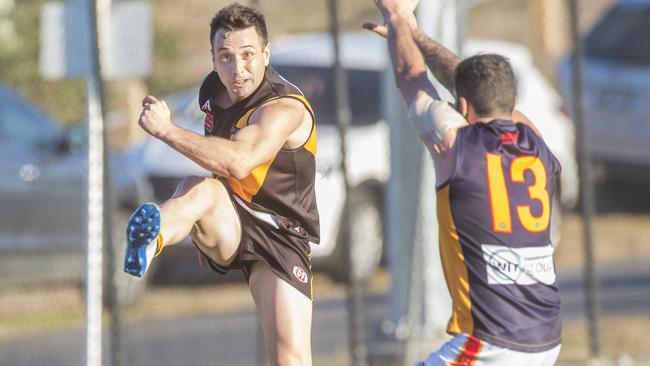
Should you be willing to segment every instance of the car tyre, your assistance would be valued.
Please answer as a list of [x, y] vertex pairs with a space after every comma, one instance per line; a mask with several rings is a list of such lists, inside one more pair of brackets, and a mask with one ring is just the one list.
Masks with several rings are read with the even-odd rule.
[[[357, 188], [351, 190], [349, 205], [350, 213], [349, 217], [343, 217], [342, 220], [348, 220], [350, 241], [353, 253], [350, 266], [354, 269], [353, 273], [356, 279], [366, 280], [374, 274], [381, 262], [384, 250], [383, 208], [378, 194], [370, 188]], [[328, 272], [337, 281], [347, 281], [349, 270], [347, 265], [345, 245], [343, 245], [343, 233], [339, 230], [337, 245], [329, 260]]]

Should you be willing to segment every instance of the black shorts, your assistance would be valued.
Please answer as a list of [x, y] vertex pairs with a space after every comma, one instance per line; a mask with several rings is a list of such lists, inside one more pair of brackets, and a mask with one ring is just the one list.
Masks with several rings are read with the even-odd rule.
[[294, 287], [310, 299], [313, 299], [312, 286], [311, 255], [309, 240], [303, 230], [286, 219], [272, 213], [255, 210], [233, 193], [230, 193], [231, 201], [239, 217], [242, 230], [240, 243], [236, 257], [227, 267], [218, 264], [202, 253], [210, 267], [219, 274], [226, 274], [231, 269], [242, 269], [248, 281], [252, 265], [258, 261], [263, 261], [275, 274]]

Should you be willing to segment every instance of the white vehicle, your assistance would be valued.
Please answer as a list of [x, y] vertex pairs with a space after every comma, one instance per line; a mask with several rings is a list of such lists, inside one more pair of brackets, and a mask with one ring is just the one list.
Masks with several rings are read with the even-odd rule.
[[[593, 158], [604, 170], [606, 180], [636, 180], [647, 183], [650, 179], [647, 169], [650, 165], [650, 103], [650, 39], [647, 34], [650, 30], [650, 1], [629, 0], [618, 2], [609, 9], [584, 39], [584, 61], [583, 68], [584, 102], [583, 107], [586, 124], [586, 132]], [[572, 82], [573, 72], [570, 54], [559, 63], [558, 78], [561, 92], [569, 109], [573, 107], [572, 96]]]
[[[324, 270], [341, 280], [346, 274], [343, 245], [339, 239], [341, 222], [348, 220], [351, 240], [353, 244], [355, 273], [360, 277], [368, 277], [380, 263], [384, 247], [383, 203], [384, 195], [383, 187], [390, 174], [389, 128], [382, 115], [382, 95], [385, 88], [395, 88], [394, 79], [386, 76], [385, 69], [391, 65], [385, 40], [369, 32], [345, 33], [341, 40], [341, 62], [346, 71], [352, 122], [346, 136], [346, 145], [348, 178], [351, 189], [349, 217], [343, 217], [342, 212], [345, 195], [341, 163], [340, 140], [335, 118], [333, 76], [331, 66], [334, 61], [331, 37], [326, 33], [309, 33], [289, 36], [271, 44], [271, 65], [282, 75], [301, 89], [315, 110], [318, 135], [316, 196], [320, 215], [321, 243], [312, 246], [314, 268]], [[561, 162], [563, 168], [562, 193], [568, 203], [575, 203], [576, 180], [572, 125], [559, 111], [560, 100], [556, 93], [533, 66], [528, 52], [525, 48], [504, 42], [472, 41], [468, 44], [470, 51], [487, 50], [501, 53], [510, 58], [519, 76], [520, 96], [520, 107], [537, 124]], [[190, 174], [209, 174], [161, 142], [151, 139], [145, 160], [158, 199], [168, 198], [179, 179]], [[196, 90], [167, 100], [174, 111], [174, 123], [202, 134], [203, 118], [196, 100]]]

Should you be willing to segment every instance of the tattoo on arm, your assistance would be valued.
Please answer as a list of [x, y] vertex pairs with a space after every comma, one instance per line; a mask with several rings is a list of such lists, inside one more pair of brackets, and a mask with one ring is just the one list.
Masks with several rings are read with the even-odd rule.
[[461, 61], [458, 56], [437, 42], [427, 36], [423, 31], [418, 28], [413, 28], [412, 35], [414, 40], [422, 54], [427, 65], [436, 78], [446, 88], [455, 96], [455, 71], [457, 66]]
[[421, 92], [426, 92], [433, 95], [435, 91], [432, 87], [426, 76], [426, 66], [422, 55], [413, 39], [411, 28], [407, 19], [400, 16], [393, 16], [388, 23], [388, 45], [393, 67], [396, 82], [407, 104], [410, 104], [417, 95]]

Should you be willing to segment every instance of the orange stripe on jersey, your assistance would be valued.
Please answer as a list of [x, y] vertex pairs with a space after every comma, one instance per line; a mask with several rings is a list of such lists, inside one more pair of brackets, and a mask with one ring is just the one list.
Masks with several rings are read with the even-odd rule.
[[266, 100], [260, 105], [250, 109], [241, 117], [240, 118], [235, 125], [236, 128], [240, 129], [245, 127], [248, 126], [250, 117], [254, 111], [255, 112], [260, 106], [262, 106], [267, 103], [274, 100], [280, 99], [282, 97], [276, 96], [278, 97], [273, 97]]
[[252, 114], [258, 108], [252, 108], [244, 114], [237, 122], [235, 125], [236, 128], [239, 129], [246, 127], [248, 124], [249, 119]]
[[303, 103], [306, 107], [312, 116], [313, 117], [314, 115], [313, 108], [304, 96], [299, 94], [288, 94], [285, 96], [290, 97], [297, 99]]
[[[308, 151], [315, 157], [316, 155], [316, 149], [317, 143], [315, 123], [314, 122], [309, 138], [303, 147]], [[288, 94], [287, 96], [298, 100], [302, 102], [305, 106], [309, 112], [312, 117], [312, 121], [315, 121], [315, 116], [312, 108], [310, 104], [303, 95], [297, 94]]]
[[230, 178], [227, 181], [232, 190], [243, 200], [250, 203], [259, 190], [262, 186], [272, 163], [275, 160], [273, 159], [255, 168], [251, 172], [247, 177], [241, 180]]
[[452, 217], [449, 195], [449, 187], [448, 185], [437, 193], [437, 209], [439, 228], [439, 236], [440, 254], [446, 281], [452, 300], [452, 314], [448, 326], [447, 331], [452, 334], [463, 333], [472, 334], [474, 325], [471, 313], [471, 301], [470, 301], [468, 272], [464, 262], [464, 257], [455, 224]]
[[316, 148], [317, 144], [316, 131], [315, 125], [314, 125], [310, 134], [310, 136], [307, 142], [305, 143], [304, 148], [309, 152], [315, 157], [316, 155]]
[[475, 362], [478, 358], [479, 353], [482, 348], [483, 344], [481, 340], [469, 335], [463, 346], [461, 353], [459, 353], [454, 361], [449, 365], [454, 366], [473, 366]]

